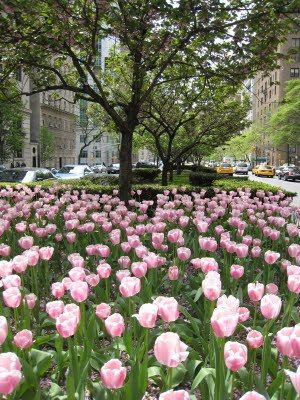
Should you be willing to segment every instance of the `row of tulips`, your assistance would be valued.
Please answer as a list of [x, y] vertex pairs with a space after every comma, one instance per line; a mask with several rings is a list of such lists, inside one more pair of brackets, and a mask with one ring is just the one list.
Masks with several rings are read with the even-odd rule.
[[185, 189], [166, 191], [154, 201], [142, 201], [142, 192], [134, 193], [127, 208], [119, 199], [117, 192], [103, 196], [74, 191], [57, 184], [47, 192], [37, 187], [33, 190], [24, 186], [2, 188], [0, 202], [0, 273], [3, 302], [0, 306], [0, 395], [12, 399], [140, 399], [183, 400], [201, 398], [210, 400], [239, 399], [247, 400], [276, 399], [295, 399], [300, 392], [300, 371], [297, 367], [300, 356], [300, 319], [297, 307], [300, 290], [300, 246], [299, 209], [292, 207], [282, 193], [274, 194], [258, 190], [254, 199], [248, 189], [228, 193], [216, 190], [214, 198], [205, 198], [205, 190], [186, 194]]

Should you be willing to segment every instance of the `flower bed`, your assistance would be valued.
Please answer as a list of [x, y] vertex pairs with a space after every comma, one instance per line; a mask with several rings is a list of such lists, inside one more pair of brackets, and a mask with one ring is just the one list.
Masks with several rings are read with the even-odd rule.
[[69, 191], [57, 184], [48, 190], [21, 186], [2, 188], [0, 204], [0, 272], [2, 297], [0, 319], [0, 393], [11, 399], [154, 399], [169, 400], [208, 399], [294, 399], [299, 390], [299, 372], [295, 372], [300, 353], [300, 317], [297, 309], [300, 280], [299, 209], [292, 207], [282, 192], [274, 193], [248, 189], [227, 192], [216, 189], [207, 197], [206, 190], [190, 192], [167, 190], [157, 196], [154, 208], [153, 200], [143, 200], [143, 193], [137, 190], [127, 209], [118, 198], [115, 190], [111, 195], [90, 194], [84, 191]]

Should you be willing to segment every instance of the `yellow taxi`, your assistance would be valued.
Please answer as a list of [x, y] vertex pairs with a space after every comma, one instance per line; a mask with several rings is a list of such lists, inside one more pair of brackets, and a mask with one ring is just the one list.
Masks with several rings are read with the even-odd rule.
[[260, 165], [257, 165], [253, 167], [252, 170], [252, 174], [255, 175], [257, 174], [257, 171]]
[[273, 178], [273, 177], [275, 174], [274, 168], [272, 166], [266, 165], [261, 165], [257, 168], [255, 176], [264, 176]]
[[224, 174], [233, 175], [234, 171], [232, 165], [228, 163], [220, 163], [220, 164], [217, 168], [217, 173]]

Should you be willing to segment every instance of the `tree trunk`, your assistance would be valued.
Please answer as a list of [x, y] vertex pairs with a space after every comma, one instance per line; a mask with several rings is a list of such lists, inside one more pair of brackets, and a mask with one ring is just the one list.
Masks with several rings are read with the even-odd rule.
[[182, 169], [182, 165], [181, 161], [178, 161], [176, 165], [177, 165], [177, 175], [181, 175]]
[[167, 186], [168, 184], [168, 175], [169, 167], [169, 163], [165, 163], [163, 164], [162, 175], [162, 186]]
[[119, 185], [119, 196], [122, 201], [125, 201], [126, 206], [131, 196], [132, 174], [132, 152], [133, 136], [133, 132], [127, 132], [122, 132], [121, 140], [120, 153], [120, 162]]
[[175, 164], [171, 163], [169, 169], [170, 174], [169, 175], [169, 182], [172, 183], [173, 183], [174, 179], [173, 178], [174, 174], [173, 173], [174, 165]]

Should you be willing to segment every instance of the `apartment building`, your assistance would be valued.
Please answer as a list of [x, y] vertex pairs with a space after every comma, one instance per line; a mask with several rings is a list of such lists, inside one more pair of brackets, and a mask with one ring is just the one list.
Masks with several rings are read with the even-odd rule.
[[[288, 36], [286, 42], [279, 46], [278, 52], [286, 55], [289, 49], [294, 49], [299, 51], [291, 57], [290, 61], [278, 59], [278, 69], [266, 76], [265, 74], [259, 74], [254, 78], [253, 93], [253, 120], [266, 125], [270, 114], [275, 111], [280, 104], [284, 97], [285, 91], [285, 83], [290, 80], [300, 78], [300, 32], [296, 31]], [[296, 146], [291, 143], [276, 147], [270, 141], [266, 134], [262, 134], [261, 142], [254, 146], [251, 159], [255, 162], [266, 162], [272, 165], [281, 165], [288, 162], [294, 164], [299, 165], [300, 157], [300, 146]]]
[[[73, 100], [73, 93], [65, 91], [61, 91], [55, 95], [51, 92], [39, 93], [29, 96], [22, 96], [23, 104], [23, 121], [24, 143], [22, 151], [18, 152], [11, 161], [20, 165], [24, 163], [29, 167], [47, 166], [60, 167], [65, 163], [75, 163], [75, 142], [76, 138], [75, 129], [75, 114]], [[54, 147], [53, 157], [49, 160], [44, 162], [44, 166], [41, 160], [41, 127], [47, 128], [50, 135], [53, 135]], [[21, 70], [17, 70], [17, 79], [23, 91], [29, 92], [31, 88], [31, 81]]]

